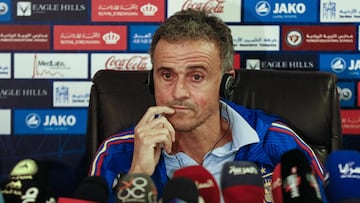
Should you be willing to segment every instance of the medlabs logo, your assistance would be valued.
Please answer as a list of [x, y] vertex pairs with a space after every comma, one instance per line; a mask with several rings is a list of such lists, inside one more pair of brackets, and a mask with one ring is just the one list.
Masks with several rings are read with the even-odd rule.
[[346, 62], [343, 58], [339, 57], [334, 58], [331, 62], [331, 69], [336, 73], [340, 73], [346, 70]]
[[266, 16], [270, 13], [271, 9], [271, 7], [269, 3], [265, 1], [260, 1], [256, 4], [255, 9], [256, 13], [260, 16]]
[[35, 134], [33, 135], [42, 134], [85, 134], [86, 130], [87, 110], [85, 109], [80, 109], [78, 110], [72, 109], [52, 110], [17, 110], [14, 112], [15, 132], [16, 135], [22, 135]]

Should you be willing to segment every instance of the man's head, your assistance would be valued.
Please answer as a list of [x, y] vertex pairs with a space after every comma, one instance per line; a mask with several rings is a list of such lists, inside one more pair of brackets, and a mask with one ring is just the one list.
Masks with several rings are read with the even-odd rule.
[[166, 116], [175, 129], [175, 130], [184, 132], [202, 128], [208, 130], [215, 127], [214, 123], [220, 118], [219, 107], [220, 88], [224, 74], [232, 70], [233, 56], [233, 44], [230, 29], [218, 18], [209, 14], [200, 11], [186, 10], [177, 13], [166, 21], [156, 32], [153, 38], [152, 45], [150, 52], [153, 66], [153, 74], [150, 79], [153, 78], [154, 89], [156, 104], [159, 106], [169, 106], [175, 110], [175, 114]]
[[170, 42], [176, 42], [186, 40], [200, 40], [200, 39], [213, 42], [219, 50], [220, 57], [221, 61], [222, 71], [223, 74], [229, 71], [233, 68], [233, 57], [234, 53], [233, 42], [231, 31], [225, 23], [219, 18], [209, 13], [202, 11], [190, 10], [182, 10], [177, 12], [172, 16], [167, 19], [158, 29], [153, 36], [151, 45], [150, 50], [150, 54], [152, 63], [154, 63], [154, 51], [156, 46], [160, 39]]

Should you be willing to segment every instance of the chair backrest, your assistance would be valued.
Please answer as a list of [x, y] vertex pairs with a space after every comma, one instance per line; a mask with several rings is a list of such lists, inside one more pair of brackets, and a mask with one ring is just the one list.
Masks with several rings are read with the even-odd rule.
[[[304, 71], [245, 70], [239, 69], [240, 81], [234, 92], [233, 101], [247, 107], [261, 109], [268, 113], [280, 115], [286, 119], [292, 124], [294, 129], [298, 131], [303, 139], [312, 147], [321, 161], [325, 161], [328, 154], [332, 151], [342, 148], [342, 141], [340, 111], [339, 101], [337, 93], [337, 77], [333, 74], [315, 71], [310, 72]], [[148, 107], [155, 104], [154, 98], [145, 82], [147, 79], [148, 71], [129, 71], [101, 70], [93, 77], [93, 85], [91, 89], [88, 117], [87, 148], [85, 155], [89, 164], [101, 142], [107, 137], [115, 133], [130, 127], [138, 122]]]

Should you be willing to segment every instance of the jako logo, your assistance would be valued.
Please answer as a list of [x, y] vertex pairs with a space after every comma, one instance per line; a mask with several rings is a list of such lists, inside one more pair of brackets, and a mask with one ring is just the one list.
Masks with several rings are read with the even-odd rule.
[[269, 3], [265, 1], [260, 1], [256, 4], [255, 8], [256, 12], [259, 16], [265, 16], [269, 14], [271, 10], [271, 7]]
[[[44, 121], [44, 122], [42, 125], [46, 127], [53, 126], [72, 126], [76, 125], [76, 117], [73, 115], [46, 115]], [[32, 114], [27, 115], [25, 120], [26, 124], [29, 128], [35, 128], [39, 127], [41, 123], [41, 119], [39, 115], [35, 113], [30, 113]]]
[[44, 121], [43, 126], [74, 126], [76, 123], [76, 117], [73, 115], [46, 115], [45, 118], [45, 123]]
[[6, 3], [2, 2], [0, 2], [0, 15], [5, 15], [8, 11], [8, 5]]
[[25, 121], [26, 125], [30, 128], [36, 128], [40, 125], [41, 121], [41, 119], [39, 115], [35, 113], [31, 113], [27, 115], [25, 119]]
[[343, 72], [346, 68], [346, 63], [344, 59], [339, 57], [334, 58], [331, 62], [331, 68], [335, 73], [339, 73]]
[[301, 14], [305, 13], [306, 9], [306, 8], [305, 4], [301, 3], [286, 3], [288, 4], [282, 3], [275, 3], [275, 8], [273, 12], [275, 14]]
[[345, 101], [349, 101], [352, 97], [352, 92], [349, 88], [345, 88], [337, 87], [337, 88], [339, 95], [339, 99]]

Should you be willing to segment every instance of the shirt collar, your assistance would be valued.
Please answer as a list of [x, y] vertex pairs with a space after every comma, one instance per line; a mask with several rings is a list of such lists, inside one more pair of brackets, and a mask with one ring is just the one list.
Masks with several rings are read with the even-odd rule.
[[224, 102], [220, 100], [221, 106], [221, 111], [222, 117], [229, 121], [230, 127], [232, 131], [233, 149], [238, 149], [246, 145], [259, 142], [259, 137], [257, 133], [240, 114], [240, 113], [235, 110], [227, 104]]

